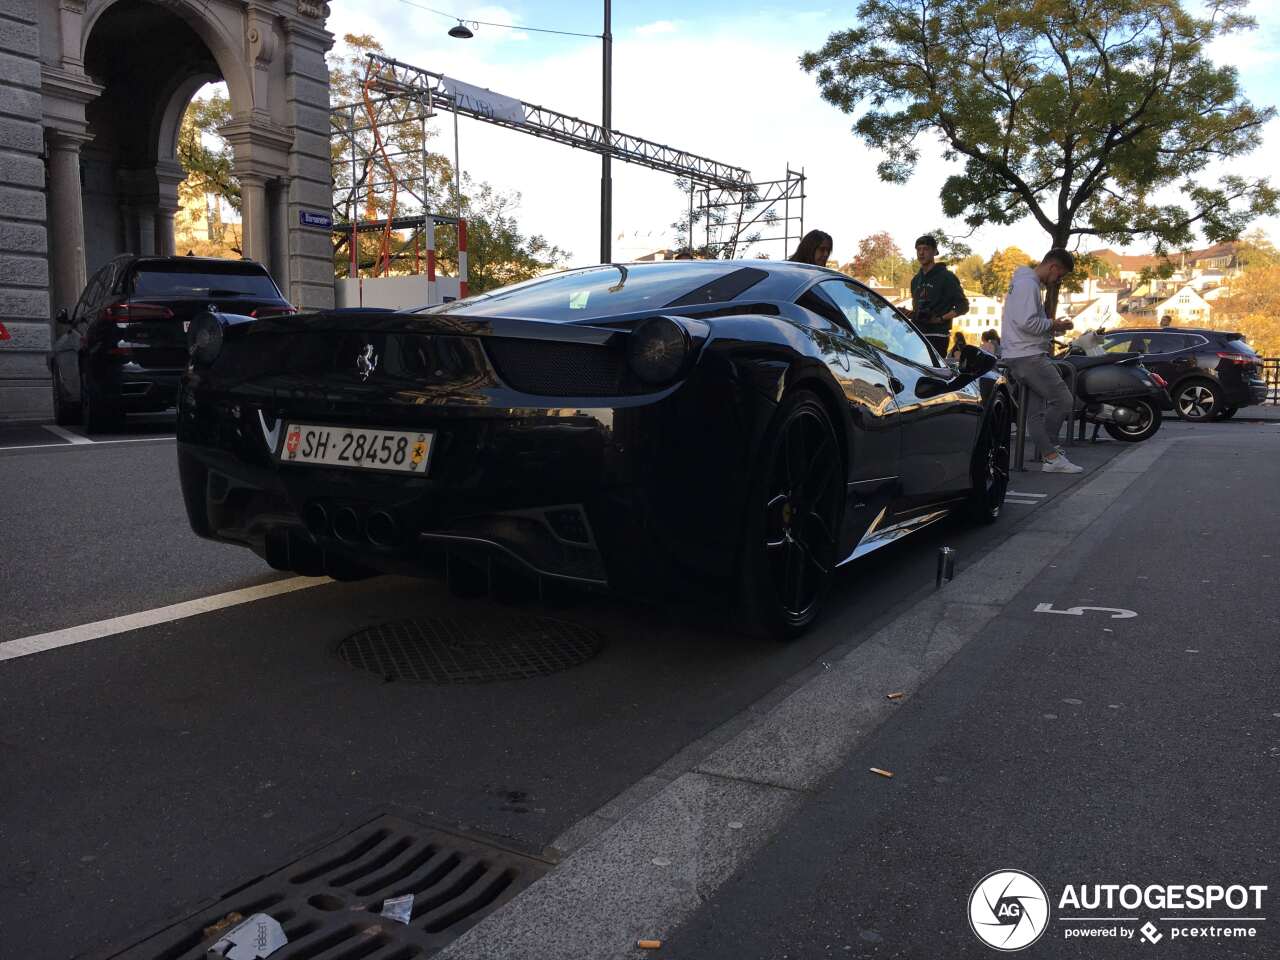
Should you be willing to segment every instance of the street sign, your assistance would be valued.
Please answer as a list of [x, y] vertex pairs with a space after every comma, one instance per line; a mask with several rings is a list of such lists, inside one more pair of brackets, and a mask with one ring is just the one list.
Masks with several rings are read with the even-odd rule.
[[300, 225], [318, 227], [328, 230], [332, 229], [333, 223], [331, 214], [314, 212], [305, 210], [299, 211]]

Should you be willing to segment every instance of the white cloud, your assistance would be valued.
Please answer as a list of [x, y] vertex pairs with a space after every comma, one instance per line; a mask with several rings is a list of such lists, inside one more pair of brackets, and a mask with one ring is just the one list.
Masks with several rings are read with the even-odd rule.
[[668, 20], [660, 20], [651, 23], [636, 27], [634, 32], [639, 35], [644, 36], [648, 36], [656, 34], [668, 34], [677, 32], [679, 28], [675, 22]]
[[[700, 23], [698, 31], [630, 32], [614, 41], [613, 121], [616, 129], [749, 169], [758, 181], [781, 179], [788, 164], [809, 176], [804, 227], [825, 229], [835, 237], [835, 258], [851, 259], [860, 238], [887, 229], [905, 251], [922, 231], [945, 225], [938, 193], [945, 179], [962, 168], [926, 145], [915, 177], [904, 186], [881, 183], [874, 169], [879, 158], [849, 131], [853, 120], [820, 99], [814, 80], [797, 66], [800, 52], [820, 46], [833, 24], [827, 15], [780, 13]], [[442, 18], [410, 23], [398, 17], [365, 29], [383, 39], [391, 55], [464, 81], [597, 122], [601, 111], [600, 41], [563, 36], [544, 43], [504, 47], [449, 39]], [[524, 195], [519, 217], [522, 227], [572, 251], [574, 263], [596, 262], [599, 251], [600, 158], [596, 155], [464, 118], [460, 125], [461, 165], [472, 177]], [[651, 238], [655, 249], [673, 240], [669, 224], [683, 215], [685, 201], [669, 176], [617, 161], [613, 164], [615, 257], [638, 255]], [[1048, 246], [1048, 237], [1030, 220], [1012, 226], [982, 228], [968, 242], [982, 252], [1014, 243], [1033, 253]], [[367, 17], [350, 17], [351, 0], [334, 0], [330, 30]], [[453, 156], [452, 120], [442, 116], [434, 148]], [[1262, 149], [1234, 168], [1264, 170]], [[774, 259], [788, 254], [778, 242], [766, 248]], [[1275, 234], [1278, 223], [1261, 224]]]

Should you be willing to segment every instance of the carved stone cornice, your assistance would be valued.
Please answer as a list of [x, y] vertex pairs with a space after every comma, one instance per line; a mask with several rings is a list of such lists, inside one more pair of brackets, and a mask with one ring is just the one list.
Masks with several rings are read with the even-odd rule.
[[105, 89], [103, 85], [97, 83], [85, 74], [63, 70], [46, 64], [41, 66], [41, 89], [43, 95], [82, 105], [88, 104], [99, 97]]

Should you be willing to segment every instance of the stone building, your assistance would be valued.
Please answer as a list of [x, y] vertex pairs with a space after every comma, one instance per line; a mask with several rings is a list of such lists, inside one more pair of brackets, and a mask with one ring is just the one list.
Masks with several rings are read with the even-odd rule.
[[328, 6], [318, 0], [0, 0], [0, 318], [11, 337], [0, 344], [0, 419], [39, 417], [51, 409], [46, 360], [53, 316], [60, 307], [72, 308], [90, 275], [119, 252], [173, 254], [173, 216], [178, 207], [177, 189], [185, 174], [175, 156], [181, 115], [195, 92], [210, 81], [226, 82], [234, 118], [220, 132], [231, 145], [242, 194], [244, 254], [265, 263], [292, 302], [303, 307], [332, 306], [334, 293], [330, 236], [324, 228], [304, 225], [302, 214], [331, 212], [327, 70], [324, 57], [334, 38], [323, 28]]

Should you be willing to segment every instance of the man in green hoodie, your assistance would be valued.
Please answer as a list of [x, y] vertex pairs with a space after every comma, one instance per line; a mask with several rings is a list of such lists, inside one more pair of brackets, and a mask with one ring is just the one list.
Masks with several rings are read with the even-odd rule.
[[969, 306], [959, 279], [943, 265], [936, 262], [938, 243], [932, 235], [924, 235], [917, 239], [915, 247], [920, 269], [912, 278], [910, 284], [912, 307], [907, 313], [915, 322], [920, 331], [933, 342], [939, 354], [945, 358], [949, 347], [952, 319], [969, 311]]

